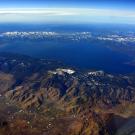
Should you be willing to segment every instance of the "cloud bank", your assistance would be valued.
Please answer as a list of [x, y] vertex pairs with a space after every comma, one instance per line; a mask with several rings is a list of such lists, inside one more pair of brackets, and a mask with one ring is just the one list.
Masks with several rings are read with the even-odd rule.
[[11, 22], [23, 22], [38, 21], [45, 22], [49, 21], [49, 22], [53, 21], [57, 22], [57, 21], [61, 22], [68, 21], [75, 22], [73, 21], [88, 22], [94, 21], [97, 22], [101, 22], [101, 19], [103, 19], [102, 21], [106, 22], [110, 21], [115, 22], [119, 22], [121, 21], [127, 23], [127, 22], [134, 23], [135, 23], [135, 11], [123, 10], [105, 9], [99, 9], [81, 8], [24, 8], [20, 9], [15, 8], [17, 9], [0, 9], [0, 15], [1, 19], [0, 22], [4, 21]]

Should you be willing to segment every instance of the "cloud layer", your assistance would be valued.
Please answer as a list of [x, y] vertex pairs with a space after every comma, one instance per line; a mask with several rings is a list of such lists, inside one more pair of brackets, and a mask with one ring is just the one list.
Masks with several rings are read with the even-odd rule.
[[[126, 23], [128, 22], [133, 23], [135, 23], [135, 11], [123, 10], [105, 9], [99, 9], [81, 8], [39, 8], [41, 9], [35, 8], [28, 9], [28, 8], [23, 9], [19, 8], [17, 9], [0, 9], [0, 16], [1, 18], [0, 23], [1, 21], [16, 22], [21, 21], [25, 22], [34, 21], [44, 21], [57, 21], [79, 21], [80, 19], [80, 22], [90, 22], [92, 21], [99, 22], [97, 21], [101, 22], [101, 21], [97, 19], [105, 18], [102, 21], [106, 21], [118, 22], [122, 21]], [[83, 21], [82, 19], [83, 17]]]

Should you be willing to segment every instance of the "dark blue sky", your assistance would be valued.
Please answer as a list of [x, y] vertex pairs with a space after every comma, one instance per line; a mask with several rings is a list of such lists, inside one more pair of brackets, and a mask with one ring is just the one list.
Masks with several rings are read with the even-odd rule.
[[59, 6], [75, 7], [104, 7], [109, 8], [107, 7], [111, 8], [109, 7], [118, 8], [133, 8], [131, 9], [135, 8], [135, 0], [0, 0], [0, 7], [36, 7], [34, 6], [43, 7], [52, 7], [56, 6], [61, 7]]

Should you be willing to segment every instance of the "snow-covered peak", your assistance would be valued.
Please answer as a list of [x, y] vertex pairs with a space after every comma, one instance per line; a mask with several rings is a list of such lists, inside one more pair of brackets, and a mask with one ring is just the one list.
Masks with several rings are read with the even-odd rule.
[[92, 71], [87, 73], [89, 74], [87, 75], [99, 76], [104, 75], [104, 71]]
[[75, 70], [69, 69], [58, 68], [58, 69], [55, 70], [57, 71], [49, 71], [49, 73], [61, 75], [63, 75], [63, 73], [67, 73], [67, 74], [71, 75], [75, 73]]

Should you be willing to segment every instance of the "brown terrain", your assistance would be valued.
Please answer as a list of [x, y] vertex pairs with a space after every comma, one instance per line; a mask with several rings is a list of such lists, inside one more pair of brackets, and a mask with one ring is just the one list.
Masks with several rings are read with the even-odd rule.
[[76, 69], [71, 73], [64, 69], [73, 69], [69, 67], [63, 65], [59, 62], [43, 60], [40, 60], [25, 56], [15, 54], [1, 53], [0, 56], [0, 135], [133, 135], [135, 131], [135, 78], [134, 74], [130, 75], [114, 75], [105, 73], [102, 71], [98, 71], [82, 72]]

